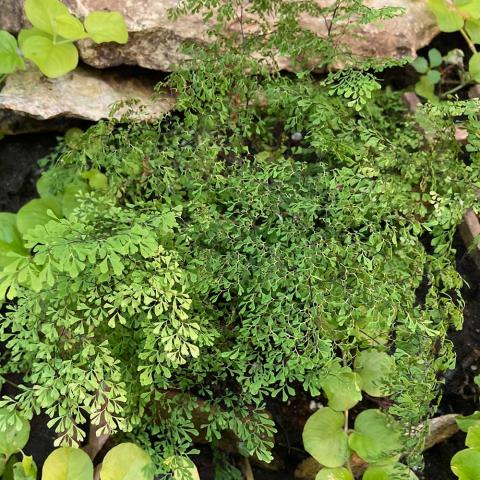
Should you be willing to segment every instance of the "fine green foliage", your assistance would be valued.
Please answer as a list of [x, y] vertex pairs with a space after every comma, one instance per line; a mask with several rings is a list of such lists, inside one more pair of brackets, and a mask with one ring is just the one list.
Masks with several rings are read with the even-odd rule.
[[58, 0], [24, 0], [25, 15], [32, 25], [32, 28], [22, 30], [19, 34], [18, 41], [8, 32], [0, 31], [0, 76], [10, 74], [25, 67], [24, 59], [29, 60], [35, 64], [43, 74], [50, 78], [57, 78], [75, 69], [78, 63], [78, 52], [74, 42], [80, 40], [89, 38], [96, 43], [113, 42], [124, 44], [128, 41], [128, 33], [123, 16], [117, 12], [92, 12], [87, 15], [84, 24], [70, 13], [65, 5]]
[[[0, 294], [10, 300], [0, 323], [0, 338], [8, 348], [0, 374], [23, 373], [23, 387], [1, 403], [29, 418], [41, 411], [48, 415], [59, 445], [80, 446], [87, 421], [102, 434], [122, 432], [146, 448], [159, 474], [191, 469], [192, 440], [200, 434], [213, 445], [227, 431], [236, 438], [240, 453], [270, 461], [275, 429], [266, 407], [273, 397], [286, 402], [302, 389], [315, 397], [324, 395], [331, 404], [309, 419], [306, 445], [331, 468], [343, 467], [353, 449], [374, 462], [416, 453], [423, 437], [406, 435], [430, 415], [442, 374], [454, 361], [446, 335], [449, 328], [462, 326], [461, 279], [454, 267], [453, 234], [466, 208], [478, 206], [475, 179], [480, 178], [479, 144], [474, 132], [470, 137], [471, 162], [465, 165], [454, 137], [455, 117], [465, 118], [467, 128], [475, 132], [477, 103], [428, 105], [409, 116], [398, 94], [382, 90], [373, 72], [381, 68], [372, 60], [358, 61], [337, 42], [356, 17], [361, 23], [393, 14], [371, 10], [358, 1], [336, 2], [325, 10], [312, 2], [253, 0], [238, 18], [239, 1], [185, 1], [188, 12], [207, 7], [206, 15], [216, 15], [215, 39], [203, 51], [191, 47], [192, 58], [167, 79], [167, 86], [177, 93], [179, 114], [151, 124], [128, 120], [101, 122], [84, 133], [69, 134], [55, 155], [44, 162], [46, 171], [38, 183], [42, 213], [32, 206], [16, 216], [17, 233], [10, 231], [8, 246], [21, 239], [22, 252], [8, 252], [9, 263], [0, 270]], [[358, 404], [363, 393], [389, 396], [390, 412], [360, 413], [349, 441], [344, 410]], [[340, 25], [329, 38], [315, 39], [297, 21], [302, 14], [335, 16]], [[302, 61], [313, 48], [319, 53], [317, 67], [342, 58], [350, 67], [319, 82]], [[289, 55], [299, 71], [283, 76], [272, 69], [281, 55]], [[242, 26], [257, 12], [259, 23], [248, 22], [248, 34], [225, 35], [226, 25], [237, 19]], [[273, 13], [280, 20], [272, 27], [267, 21]], [[331, 432], [327, 442], [319, 430]], [[374, 436], [384, 439], [381, 449]]]

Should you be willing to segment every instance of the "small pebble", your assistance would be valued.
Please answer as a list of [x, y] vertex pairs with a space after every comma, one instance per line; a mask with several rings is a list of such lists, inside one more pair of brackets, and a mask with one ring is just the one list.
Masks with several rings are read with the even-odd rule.
[[320, 402], [316, 402], [313, 400], [311, 400], [309, 404], [309, 409], [310, 411], [314, 411], [318, 410], [323, 407], [322, 403]]
[[296, 132], [291, 135], [291, 140], [296, 142], [300, 142], [303, 138], [303, 136], [301, 132]]
[[476, 371], [478, 368], [478, 366], [476, 365], [471, 365], [470, 369], [473, 371]]

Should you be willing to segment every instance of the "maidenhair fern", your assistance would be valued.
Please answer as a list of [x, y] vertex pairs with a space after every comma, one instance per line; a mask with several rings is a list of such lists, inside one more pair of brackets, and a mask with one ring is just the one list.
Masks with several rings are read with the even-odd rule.
[[[326, 85], [305, 72], [290, 76], [273, 74], [262, 59], [256, 60], [221, 39], [199, 62], [172, 75], [169, 85], [178, 91], [180, 114], [149, 125], [139, 122], [101, 122], [50, 157], [40, 183], [39, 193], [58, 202], [58, 212], [47, 209], [42, 221], [22, 232], [22, 252], [10, 252], [0, 274], [0, 286], [11, 301], [1, 321], [0, 334], [8, 349], [1, 373], [23, 373], [23, 387], [1, 403], [29, 417], [43, 410], [50, 417], [61, 444], [77, 444], [84, 439], [83, 425], [89, 421], [104, 433], [125, 432], [149, 447], [159, 471], [168, 470], [168, 459], [191, 452], [191, 443], [199, 434], [214, 444], [227, 431], [233, 432], [241, 452], [269, 461], [275, 428], [266, 408], [270, 399], [288, 400], [302, 389], [315, 397], [325, 392], [325, 373], [354, 365], [359, 353], [366, 350], [389, 354], [394, 372], [389, 387], [391, 410], [406, 434], [430, 413], [430, 403], [438, 394], [439, 374], [452, 365], [453, 357], [445, 337], [449, 326], [461, 326], [460, 278], [454, 267], [453, 233], [466, 208], [477, 205], [473, 178], [479, 178], [480, 162], [474, 148], [468, 166], [461, 160], [451, 117], [468, 113], [471, 103], [456, 112], [421, 109], [414, 118], [405, 110], [399, 94], [378, 90], [377, 80], [359, 69], [331, 75]], [[275, 34], [287, 45], [286, 34], [302, 8], [313, 8], [312, 2], [250, 2], [267, 17], [273, 8], [283, 19]], [[229, 3], [190, 1], [184, 8], [219, 7], [220, 21], [228, 21], [234, 13]], [[370, 19], [377, 15], [354, 0], [353, 11]], [[212, 56], [218, 46], [227, 54]]]

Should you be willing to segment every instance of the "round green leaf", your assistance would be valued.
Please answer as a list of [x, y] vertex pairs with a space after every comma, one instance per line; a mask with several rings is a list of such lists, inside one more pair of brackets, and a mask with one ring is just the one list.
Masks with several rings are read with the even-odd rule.
[[93, 464], [89, 456], [83, 450], [69, 447], [62, 447], [53, 451], [47, 458], [43, 466], [42, 475], [42, 480], [93, 480]]
[[354, 480], [352, 473], [347, 469], [343, 467], [338, 468], [333, 469], [329, 468], [324, 468], [319, 471], [314, 480]]
[[11, 412], [5, 409], [0, 409], [0, 417], [2, 417], [0, 432], [0, 455], [3, 454], [7, 458], [24, 448], [29, 438], [30, 432], [30, 423], [19, 414], [15, 414], [15, 422], [11, 425], [7, 418], [11, 416]]
[[438, 102], [438, 98], [435, 94], [435, 85], [430, 81], [426, 75], [422, 75], [418, 81], [415, 86], [415, 92], [419, 95], [425, 98], [431, 102], [434, 103]]
[[473, 54], [469, 61], [469, 72], [472, 79], [477, 82], [480, 82], [480, 53]]
[[480, 44], [480, 20], [467, 20], [465, 24], [465, 29], [470, 37], [471, 37], [472, 41], [477, 44]]
[[475, 426], [480, 425], [480, 412], [478, 411], [477, 411], [472, 414], [468, 416], [462, 416], [460, 415], [456, 417], [456, 421], [460, 429], [464, 432], [468, 432], [469, 429], [473, 426]]
[[124, 18], [119, 12], [107, 12], [97, 11], [89, 14], [85, 20], [85, 27], [89, 35], [96, 43], [113, 42], [124, 44], [128, 42], [128, 32]]
[[480, 2], [477, 0], [470, 0], [468, 1], [464, 1], [460, 3], [456, 1], [458, 10], [468, 19], [480, 19]]
[[365, 471], [363, 475], [362, 480], [393, 480], [391, 479], [400, 480], [417, 480], [418, 477], [406, 466], [397, 462], [396, 464], [379, 466], [371, 466]]
[[303, 442], [305, 450], [322, 465], [332, 468], [343, 466], [350, 454], [348, 446], [348, 439], [347, 435], [343, 429], [345, 417], [342, 413], [335, 411], [329, 407], [325, 407], [314, 413], [307, 421], [304, 427], [303, 434]]
[[478, 450], [469, 448], [458, 452], [451, 458], [451, 468], [454, 474], [461, 480], [478, 480], [480, 477], [480, 451]]
[[19, 56], [18, 49], [17, 41], [14, 36], [7, 32], [0, 29], [0, 75], [13, 73], [16, 69], [24, 66], [23, 59]]
[[57, 78], [75, 69], [78, 63], [78, 52], [75, 46], [71, 43], [55, 45], [51, 39], [41, 36], [31, 36], [23, 42], [23, 52], [25, 57], [35, 63], [43, 74], [50, 78]]
[[64, 137], [65, 142], [68, 147], [75, 150], [78, 149], [81, 144], [81, 140], [84, 133], [84, 131], [79, 128], [75, 127], [74, 127], [67, 130]]
[[355, 357], [354, 368], [360, 378], [361, 385], [361, 389], [372, 396], [377, 397], [388, 395], [387, 387], [383, 384], [392, 374], [394, 370], [394, 359], [386, 353], [375, 350], [366, 350], [361, 352]]
[[82, 177], [88, 180], [90, 187], [95, 190], [100, 190], [108, 188], [108, 178], [102, 173], [95, 169], [83, 172]]
[[61, 209], [58, 200], [52, 197], [46, 197], [44, 198], [31, 200], [18, 211], [17, 216], [17, 227], [20, 233], [23, 235], [38, 225], [44, 225], [53, 219], [47, 213], [50, 209], [57, 217], [61, 217]]
[[402, 447], [401, 436], [398, 426], [394, 424], [388, 416], [376, 409], [370, 409], [362, 412], [356, 417], [354, 431], [349, 438], [349, 446], [363, 459], [369, 463], [382, 463], [389, 462], [396, 459], [398, 454]]
[[122, 443], [109, 451], [104, 458], [100, 474], [100, 480], [153, 480], [154, 477], [151, 458], [143, 449], [132, 443]]
[[428, 0], [427, 4], [434, 14], [436, 18], [439, 27], [441, 31], [446, 32], [454, 32], [459, 30], [463, 27], [464, 23], [464, 19], [457, 9], [451, 5], [445, 0]]
[[66, 6], [58, 0], [26, 0], [24, 5], [25, 13], [27, 18], [33, 26], [43, 31], [54, 35], [58, 35], [56, 17], [71, 16]]
[[28, 255], [28, 251], [24, 246], [23, 241], [16, 225], [17, 221], [17, 217], [15, 214], [4, 212], [0, 212], [0, 267], [4, 267], [10, 263], [11, 263], [12, 259], [8, 254], [12, 252], [22, 255]]
[[[441, 65], [442, 61], [443, 60], [442, 55], [438, 49], [434, 48], [433, 48], [429, 50], [428, 55], [430, 66], [431, 68], [435, 68]], [[421, 72], [419, 73], [423, 73], [425, 72]]]
[[427, 77], [430, 83], [435, 84], [439, 83], [441, 79], [441, 75], [439, 71], [435, 70], [429, 70], [427, 74]]
[[465, 442], [466, 446], [479, 450], [480, 450], [480, 424], [479, 424], [471, 426], [468, 430], [466, 440]]
[[328, 400], [328, 404], [333, 410], [340, 411], [348, 410], [358, 403], [362, 398], [358, 376], [349, 369], [340, 367], [330, 372], [322, 383], [322, 387]]
[[418, 73], [423, 74], [427, 73], [429, 66], [427, 60], [423, 57], [416, 57], [411, 63], [412, 66]]

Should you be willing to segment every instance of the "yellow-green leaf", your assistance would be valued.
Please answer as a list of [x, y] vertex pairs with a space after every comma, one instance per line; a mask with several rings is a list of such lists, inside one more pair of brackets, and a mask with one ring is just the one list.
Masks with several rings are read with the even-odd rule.
[[55, 45], [51, 39], [39, 36], [31, 36], [24, 41], [22, 49], [25, 57], [37, 65], [41, 72], [50, 78], [57, 78], [75, 69], [78, 63], [78, 52], [75, 46], [71, 43]]
[[480, 44], [480, 20], [476, 20], [472, 19], [473, 20], [467, 20], [465, 23], [465, 29], [468, 34], [471, 38], [474, 43], [479, 44]]
[[303, 434], [303, 442], [305, 450], [320, 463], [327, 467], [334, 468], [343, 466], [349, 457], [348, 438], [343, 428], [345, 419], [344, 414], [335, 411], [328, 407], [324, 407], [313, 414], [307, 421], [304, 427]]
[[111, 449], [105, 456], [100, 473], [100, 480], [153, 480], [154, 477], [151, 458], [143, 449], [132, 443], [123, 443]]
[[437, 20], [438, 25], [441, 31], [448, 32], [454, 32], [460, 30], [464, 24], [464, 18], [453, 5], [449, 4], [446, 0], [428, 0], [427, 4], [434, 14]]
[[13, 73], [17, 68], [22, 68], [24, 65], [23, 59], [19, 56], [18, 51], [17, 41], [14, 36], [9, 33], [5, 31], [0, 31], [0, 75]]
[[128, 42], [128, 32], [124, 18], [119, 12], [105, 12], [97, 11], [89, 14], [85, 20], [85, 27], [89, 35], [96, 43], [113, 42], [124, 44]]
[[53, 197], [46, 197], [44, 198], [31, 200], [20, 209], [17, 214], [17, 227], [20, 233], [23, 235], [38, 225], [44, 225], [53, 219], [48, 213], [51, 210], [57, 217], [61, 217], [61, 206], [57, 199]]
[[472, 79], [477, 82], [480, 82], [480, 53], [473, 54], [469, 61], [469, 72]]
[[56, 18], [60, 16], [70, 15], [67, 7], [58, 0], [26, 0], [24, 6], [26, 16], [33, 26], [45, 32], [55, 35], [58, 33], [57, 30]]
[[[30, 432], [30, 423], [19, 414], [15, 414], [15, 422], [11, 425], [5, 420], [1, 423], [4, 425], [0, 431], [0, 457], [3, 453], [8, 460], [10, 456], [24, 448], [29, 438]], [[0, 409], [0, 417], [9, 417], [11, 414], [7, 409]]]
[[89, 456], [82, 450], [70, 447], [62, 447], [53, 451], [48, 457], [43, 465], [42, 476], [42, 480], [93, 480], [93, 464]]

